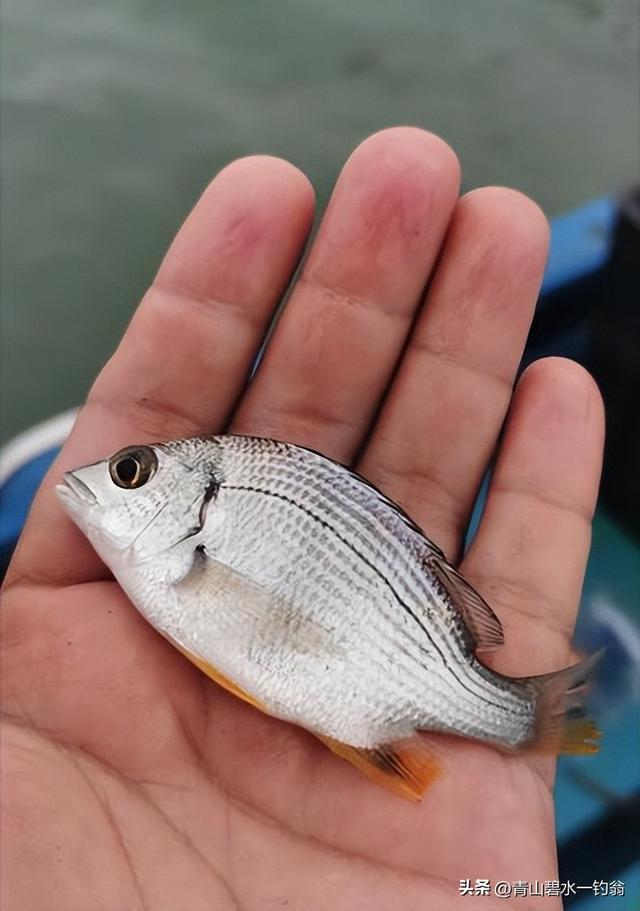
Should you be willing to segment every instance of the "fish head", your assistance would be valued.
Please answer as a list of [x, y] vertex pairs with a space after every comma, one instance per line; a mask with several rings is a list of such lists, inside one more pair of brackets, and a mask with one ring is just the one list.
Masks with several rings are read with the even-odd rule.
[[112, 457], [66, 472], [56, 490], [66, 511], [88, 538], [100, 557], [112, 568], [124, 567], [147, 561], [167, 552], [202, 529], [207, 507], [217, 491], [218, 484], [214, 467], [205, 460], [190, 458], [190, 450], [183, 451], [176, 444], [130, 446], [118, 451]]

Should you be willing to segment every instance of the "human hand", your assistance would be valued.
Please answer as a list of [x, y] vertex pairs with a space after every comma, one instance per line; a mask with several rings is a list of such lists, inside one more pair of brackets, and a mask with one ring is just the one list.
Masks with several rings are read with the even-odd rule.
[[[374, 786], [307, 733], [253, 710], [206, 678], [143, 621], [61, 508], [52, 490], [62, 471], [108, 455], [125, 445], [230, 429], [307, 445], [360, 470], [402, 506], [451, 557], [457, 559], [473, 502], [510, 408], [482, 523], [460, 567], [502, 619], [506, 644], [486, 662], [511, 676], [546, 672], [566, 666], [587, 554], [600, 468], [603, 427], [601, 401], [592, 379], [574, 363], [556, 358], [537, 362], [512, 386], [536, 300], [546, 254], [547, 226], [537, 206], [515, 191], [484, 187], [458, 199], [458, 161], [443, 141], [418, 129], [398, 128], [375, 134], [356, 150], [344, 170], [256, 379], [245, 389], [247, 372], [306, 241], [313, 215], [313, 193], [305, 177], [288, 163], [265, 157], [241, 159], [219, 173], [182, 227], [116, 352], [98, 377], [65, 448], [42, 486], [7, 576], [2, 607], [5, 898], [7, 911], [139, 911], [268, 911], [279, 908], [325, 911], [454, 909], [470, 900], [458, 895], [459, 879], [552, 880], [556, 877], [552, 758], [511, 755], [463, 739], [435, 737], [445, 771], [416, 806]], [[510, 905], [502, 899], [484, 898], [483, 909]], [[536, 898], [517, 899], [517, 908], [537, 908]]]

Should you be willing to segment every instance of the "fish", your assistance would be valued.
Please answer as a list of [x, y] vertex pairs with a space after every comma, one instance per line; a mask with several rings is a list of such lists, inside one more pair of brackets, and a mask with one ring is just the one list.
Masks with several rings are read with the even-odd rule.
[[597, 655], [553, 673], [519, 678], [503, 676], [483, 664], [475, 653], [499, 648], [505, 639], [496, 613], [406, 512], [357, 472], [311, 449], [272, 439], [228, 434], [125, 447], [109, 458], [66, 472], [56, 489], [64, 507], [141, 614], [189, 660], [224, 688], [267, 714], [307, 729], [337, 754], [379, 784], [410, 800], [420, 799], [443, 765], [424, 733], [445, 733], [483, 742], [507, 752], [589, 753], [597, 751], [600, 732], [586, 713], [582, 695]]

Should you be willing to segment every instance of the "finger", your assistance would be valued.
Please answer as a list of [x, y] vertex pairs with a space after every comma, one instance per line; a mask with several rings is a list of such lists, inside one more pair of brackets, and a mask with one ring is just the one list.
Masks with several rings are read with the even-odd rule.
[[54, 581], [91, 577], [99, 565], [68, 520], [63, 521], [51, 489], [63, 470], [109, 454], [125, 443], [140, 442], [222, 429], [244, 383], [253, 358], [274, 309], [287, 284], [307, 238], [313, 216], [313, 192], [306, 178], [294, 166], [275, 158], [257, 157], [235, 161], [214, 179], [175, 238], [155, 280], [138, 309], [115, 354], [97, 378], [71, 436], [36, 501], [12, 569], [22, 575], [37, 567], [39, 576]]
[[214, 180], [177, 235], [150, 290], [138, 310], [115, 356], [107, 365], [89, 395], [88, 405], [116, 423], [136, 427], [155, 439], [223, 427], [244, 384], [251, 362], [275, 307], [288, 282], [308, 236], [313, 214], [313, 191], [305, 176], [290, 164], [272, 157], [241, 158], [222, 171]]
[[263, 364], [234, 422], [234, 429], [306, 444], [343, 461], [349, 460], [365, 434], [395, 366], [444, 235], [458, 191], [459, 167], [452, 150], [435, 135], [413, 128], [395, 128], [375, 134], [357, 148], [343, 169], [302, 275], [278, 325]]
[[599, 484], [604, 430], [603, 410], [600, 395], [592, 378], [576, 363], [555, 357], [535, 362], [524, 374], [518, 385], [479, 530], [462, 565], [463, 572], [495, 609], [505, 628], [505, 645], [495, 656], [501, 671], [513, 674], [532, 674], [556, 669], [566, 662], [577, 610], [590, 542], [590, 527]]
[[500, 188], [486, 188], [471, 192], [460, 200], [453, 215], [451, 228], [423, 310], [398, 373], [359, 468], [423, 524], [427, 533], [449, 553], [456, 552], [481, 480], [508, 407], [514, 375], [519, 364], [536, 301], [545, 262], [548, 230], [546, 220], [535, 204], [517, 192]]

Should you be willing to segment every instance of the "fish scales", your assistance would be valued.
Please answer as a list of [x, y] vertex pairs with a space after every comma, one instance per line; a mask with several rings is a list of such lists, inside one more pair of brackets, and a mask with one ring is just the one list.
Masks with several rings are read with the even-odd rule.
[[[248, 457], [237, 459], [227, 453], [222, 462], [223, 483], [218, 497], [221, 510], [232, 509], [234, 516], [227, 538], [217, 538], [214, 550], [221, 562], [233, 565], [242, 575], [261, 575], [263, 585], [279, 596], [287, 567], [296, 574], [295, 584], [301, 584], [297, 559], [312, 546], [296, 521], [300, 510], [315, 517], [314, 540], [327, 549], [323, 560], [316, 560], [317, 571], [330, 587], [332, 597], [314, 609], [320, 626], [332, 604], [341, 604], [342, 627], [335, 634], [349, 637], [350, 664], [345, 696], [345, 677], [334, 668], [335, 660], [313, 664], [309, 654], [292, 652], [286, 662], [271, 663], [271, 684], [267, 706], [284, 715], [280, 694], [292, 676], [306, 684], [305, 692], [296, 695], [292, 716], [303, 711], [312, 724], [337, 739], [344, 739], [346, 733], [339, 719], [328, 729], [324, 715], [336, 701], [345, 703], [345, 713], [353, 729], [352, 715], [361, 718], [363, 731], [350, 733], [350, 742], [361, 747], [371, 745], [381, 739], [377, 717], [371, 717], [371, 691], [380, 690], [380, 676], [371, 666], [370, 649], [363, 649], [363, 630], [369, 630], [375, 617], [387, 619], [380, 641], [392, 639], [401, 629], [406, 635], [413, 665], [422, 669], [419, 691], [411, 691], [418, 675], [403, 673], [403, 700], [407, 717], [406, 732], [419, 724], [434, 728], [439, 711], [424, 712], [424, 687], [429, 688], [433, 699], [447, 699], [453, 718], [437, 727], [446, 731], [461, 726], [471, 733], [477, 726], [478, 706], [487, 696], [461, 660], [457, 642], [446, 634], [454, 625], [451, 610], [431, 632], [431, 640], [416, 643], [417, 624], [405, 610], [399, 619], [396, 596], [415, 610], [435, 599], [425, 584], [412, 593], [405, 583], [412, 555], [415, 564], [420, 546], [415, 541], [416, 532], [370, 488], [360, 484], [334, 463], [309, 454], [314, 463], [315, 495], [310, 498], [306, 480], [311, 473], [307, 459], [299, 461], [296, 449], [292, 457], [303, 465], [293, 471], [290, 447], [280, 447], [256, 460]], [[249, 666], [240, 672], [224, 660], [221, 670], [234, 673], [242, 686], [251, 692], [265, 683], [261, 670], [254, 675]], [[425, 680], [425, 650], [450, 654], [458, 674], [439, 664], [428, 668]], [[379, 527], [396, 546], [391, 555], [384, 552], [382, 539], [374, 534]], [[387, 522], [381, 527], [365, 508], [372, 502]], [[393, 566], [393, 579], [383, 577], [375, 565]], [[404, 571], [396, 572], [393, 561], [399, 551]], [[261, 497], [269, 497], [273, 501], [267, 518]], [[300, 597], [300, 611], [314, 605], [307, 597]], [[348, 622], [356, 608], [361, 612], [357, 626]], [[381, 701], [378, 708], [383, 723], [389, 708]], [[336, 578], [344, 567], [344, 587], [335, 586]], [[188, 637], [185, 644], [203, 647], [201, 634], [197, 641]], [[366, 564], [354, 554], [354, 547], [362, 549]], [[318, 579], [309, 576], [310, 587], [317, 592]], [[323, 690], [322, 701], [315, 690], [320, 679]], [[363, 584], [359, 599], [353, 587]], [[201, 623], [209, 625], [207, 611]], [[269, 531], [269, 547], [264, 545]], [[259, 553], [259, 566], [253, 561]], [[461, 685], [458, 675], [466, 677]]]
[[[277, 441], [229, 435], [126, 448], [110, 458], [67, 474], [59, 490], [62, 501], [144, 617], [206, 672], [268, 713], [304, 726], [374, 778], [386, 766], [402, 777], [411, 794], [421, 792], [426, 767], [415, 759], [417, 731], [447, 732], [471, 737], [509, 749], [570, 742], [577, 748], [591, 748], [595, 730], [586, 719], [579, 728], [565, 718], [565, 698], [585, 675], [583, 666], [538, 678], [511, 679], [490, 671], [474, 656], [476, 645], [494, 646], [501, 641], [499, 621], [407, 514], [360, 476], [313, 451]], [[399, 749], [394, 755], [379, 750]]]
[[[354, 531], [345, 520], [347, 513], [343, 508], [344, 504], [351, 505], [348, 499], [332, 499], [325, 491], [334, 489], [326, 483], [335, 477], [337, 467], [329, 463], [322, 475], [323, 487], [317, 491], [313, 506], [318, 518], [330, 525], [341, 528], [341, 534], [345, 535], [344, 528], [348, 531], [352, 540], [357, 540], [367, 560], [374, 565], [379, 565], [386, 555], [385, 565], [389, 565], [388, 555], [375, 548], [378, 541], [365, 538], [366, 525]], [[414, 610], [421, 611], [421, 606], [430, 603], [439, 606], [432, 592], [425, 584], [427, 577], [417, 558], [419, 551], [414, 539], [416, 534], [399, 516], [393, 530], [404, 534], [405, 553], [410, 552], [406, 546], [407, 540], [413, 545], [413, 563], [421, 573], [415, 572], [416, 583], [423, 582], [419, 590], [411, 592], [403, 587], [404, 577], [396, 573], [393, 585], [404, 602], [413, 601]], [[282, 487], [283, 492], [294, 500], [304, 494], [299, 482], [300, 474], [294, 475], [291, 487], [286, 483], [287, 471], [280, 468], [274, 458], [265, 473], [251, 477], [251, 483], [255, 485], [262, 483], [265, 489], [272, 489], [268, 485]], [[455, 632], [458, 617], [454, 609], [450, 606], [447, 615], [442, 617], [441, 625], [447, 625], [443, 636], [438, 638], [439, 645], [448, 652], [453, 659], [459, 662], [460, 656], [456, 650], [448, 647], [450, 639], [446, 634], [450, 629]], [[473, 689], [475, 684], [475, 695], [481, 700], [485, 695], [477, 685], [477, 679], [466, 672], [463, 663], [462, 669], [467, 685]], [[379, 498], [369, 488], [364, 488], [365, 495], [377, 503]], [[468, 713], [469, 722], [474, 722], [477, 706], [471, 706]], [[461, 699], [468, 702], [468, 691], [461, 690]], [[409, 570], [411, 561], [405, 560], [405, 570]], [[519, 706], [518, 700], [510, 700], [507, 693], [507, 700]], [[285, 479], [283, 484], [278, 484], [279, 477]], [[367, 514], [368, 524], [372, 525], [370, 518]], [[397, 610], [393, 612], [397, 623]], [[406, 620], [405, 625], [410, 627], [410, 621]], [[336, 519], [336, 509], [341, 511]], [[394, 516], [386, 509], [386, 515]], [[383, 529], [390, 535], [389, 529]], [[432, 619], [439, 619], [436, 614]]]

